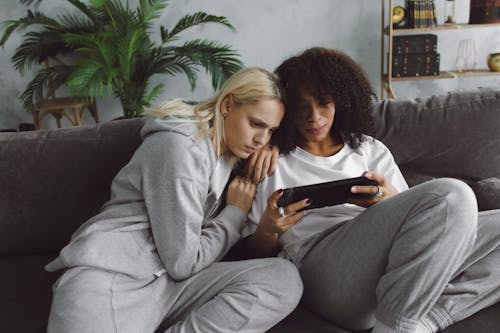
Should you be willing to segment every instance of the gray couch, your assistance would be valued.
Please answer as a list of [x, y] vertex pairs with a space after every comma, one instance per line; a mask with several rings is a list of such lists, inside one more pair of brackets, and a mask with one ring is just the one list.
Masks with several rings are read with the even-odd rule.
[[[108, 199], [110, 182], [116, 173], [129, 159], [141, 141], [139, 135], [143, 120], [115, 121], [92, 127], [13, 133], [0, 133], [0, 325], [2, 332], [45, 332], [51, 297], [51, 285], [59, 274], [43, 272], [43, 266], [55, 256], [76, 228], [89, 217], [97, 213], [100, 207]], [[376, 136], [389, 146], [410, 185], [437, 177], [458, 177], [470, 184], [477, 194], [480, 210], [500, 208], [500, 87], [451, 92], [445, 95], [413, 100], [387, 100], [377, 105], [374, 111], [376, 119]], [[273, 328], [270, 332], [346, 332], [299, 306], [290, 316]], [[443, 331], [449, 333], [481, 332], [491, 333], [500, 331], [500, 302]]]

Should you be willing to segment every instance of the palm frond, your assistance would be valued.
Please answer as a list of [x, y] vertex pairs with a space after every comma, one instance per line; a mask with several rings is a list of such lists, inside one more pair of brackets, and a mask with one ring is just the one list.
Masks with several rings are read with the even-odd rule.
[[180, 73], [184, 73], [188, 79], [192, 90], [196, 89], [197, 73], [197, 67], [196, 69], [197, 62], [190, 57], [176, 54], [177, 47], [164, 47], [160, 48], [156, 48], [153, 53], [151, 64], [154, 64], [150, 69], [151, 73], [175, 75]]
[[91, 19], [85, 16], [80, 16], [72, 14], [67, 14], [59, 17], [61, 27], [57, 30], [71, 33], [80, 34], [84, 34], [95, 33], [99, 28]]
[[[125, 7], [121, 0], [104, 0], [102, 5], [96, 8], [103, 12], [103, 15], [105, 18], [106, 23], [110, 24], [116, 31], [121, 32], [120, 28], [130, 26], [140, 26], [140, 21], [135, 11], [130, 10], [128, 6], [128, 2], [125, 2]], [[93, 0], [92, 3], [98, 1], [100, 0]]]
[[115, 44], [109, 42], [114, 35], [111, 31], [107, 33], [83, 35], [70, 33], [64, 34], [63, 39], [68, 45], [74, 48], [84, 57], [88, 59], [93, 59], [100, 62], [109, 68], [113, 66], [115, 51]]
[[107, 11], [104, 5], [107, 0], [90, 0], [89, 9], [92, 13], [92, 15], [99, 21], [99, 25], [102, 29], [106, 24], [111, 24], [110, 19]]
[[45, 27], [60, 28], [60, 25], [55, 19], [51, 18], [40, 12], [33, 12], [30, 10], [28, 10], [27, 15], [23, 18], [16, 20], [9, 20], [1, 23], [5, 30], [0, 41], [0, 46], [3, 46], [15, 30], [22, 30], [34, 25], [40, 25]]
[[[19, 24], [19, 29], [23, 29], [30, 26], [35, 25], [40, 25], [48, 27], [52, 27], [56, 28], [60, 27], [59, 22], [55, 19], [48, 16], [41, 12], [28, 10], [25, 17], [18, 20]], [[11, 20], [7, 22], [12, 22]]]
[[136, 52], [144, 45], [142, 38], [142, 31], [138, 30], [129, 30], [126, 35], [121, 38], [117, 41], [117, 51], [120, 69], [125, 80], [130, 80], [131, 75], [133, 58]]
[[34, 31], [25, 34], [24, 42], [17, 48], [12, 58], [15, 68], [22, 74], [24, 74], [26, 70], [30, 68], [33, 63], [41, 63], [49, 58], [53, 58], [61, 54], [69, 53], [73, 51], [63, 41], [60, 33], [55, 31], [42, 31], [38, 32]]
[[168, 29], [163, 26], [160, 26], [160, 35], [162, 43], [165, 44], [180, 39], [176, 36], [171, 34], [168, 30]]
[[32, 80], [28, 84], [26, 88], [19, 98], [26, 110], [31, 110], [32, 105], [40, 103], [42, 101], [47, 90], [53, 90], [65, 83], [71, 72], [71, 67], [57, 65], [49, 68], [44, 68], [40, 69]]
[[73, 94], [77, 96], [85, 96], [104, 97], [106, 94], [106, 84], [110, 79], [107, 75], [102, 63], [89, 59], [91, 60], [86, 60], [79, 64], [78, 68], [71, 74], [67, 81], [67, 84]]
[[101, 26], [101, 21], [94, 11], [91, 8], [81, 1], [77, 0], [66, 0], [70, 3], [75, 7], [89, 19], [90, 19], [95, 26]]
[[[176, 46], [164, 46], [162, 47], [153, 47], [149, 55], [149, 62], [151, 66], [152, 73], [161, 73], [166, 66], [167, 68], [172, 58], [176, 57]], [[191, 61], [194, 66], [194, 62]]]
[[0, 40], [0, 46], [2, 46], [3, 47], [10, 37], [14, 31], [18, 29], [19, 26], [18, 21], [5, 21], [7, 22], [3, 22], [4, 30], [4, 32], [1, 39]]
[[27, 6], [31, 6], [33, 4], [35, 7], [39, 5], [43, 0], [19, 0], [20, 3], [25, 5]]
[[168, 67], [165, 67], [162, 73], [165, 73], [173, 76], [178, 73], [184, 73], [186, 76], [192, 90], [196, 89], [197, 75], [197, 68], [192, 65], [189, 59], [185, 58], [178, 59], [172, 59]]
[[162, 84], [158, 84], [148, 93], [144, 96], [143, 97], [142, 99], [145, 104], [145, 106], [150, 106], [152, 101], [153, 100], [161, 93], [164, 87], [164, 85]]
[[140, 0], [138, 10], [137, 8], [137, 13], [140, 20], [149, 27], [150, 22], [160, 17], [162, 11], [166, 8], [168, 4], [168, 0]]
[[[229, 22], [226, 17], [222, 16], [218, 16], [212, 15], [202, 12], [198, 12], [193, 14], [188, 14], [181, 18], [174, 27], [170, 33], [162, 37], [162, 42], [165, 43], [171, 40], [171, 38], [177, 35], [181, 32], [193, 26], [209, 23], [216, 23], [221, 24], [227, 27], [233, 31], [235, 31], [235, 28]], [[166, 29], [163, 30], [167, 31]]]
[[189, 57], [196, 63], [202, 66], [212, 77], [212, 86], [216, 89], [220, 88], [222, 85], [230, 76], [243, 67], [243, 64], [239, 58], [239, 55], [227, 45], [221, 43], [210, 41], [197, 39], [197, 40], [188, 41], [183, 45], [176, 48], [176, 53], [181, 56]]
[[108, 0], [90, 0], [90, 3], [92, 7], [96, 8], [100, 8], [104, 6], [107, 1]]

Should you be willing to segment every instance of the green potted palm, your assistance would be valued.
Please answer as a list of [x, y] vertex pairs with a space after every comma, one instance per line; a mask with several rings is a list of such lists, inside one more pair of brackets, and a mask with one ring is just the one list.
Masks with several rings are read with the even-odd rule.
[[131, 8], [127, 1], [115, 0], [91, 0], [87, 3], [79, 0], [65, 0], [75, 8], [75, 12], [59, 15], [55, 18], [49, 16], [39, 10], [39, 4], [44, 0], [19, 0], [19, 2], [30, 7], [25, 18], [3, 22], [4, 31], [0, 43], [1, 47], [5, 44], [14, 31], [35, 27], [24, 33], [23, 40], [16, 50], [12, 58], [15, 68], [23, 74], [34, 64], [41, 64], [52, 59], [59, 60], [50, 66], [40, 67], [20, 98], [26, 109], [42, 100], [44, 92], [66, 83], [72, 96], [94, 99], [113, 94], [121, 100], [125, 118], [141, 116], [142, 112], [163, 89], [163, 85], [150, 86], [152, 76], [158, 74], [175, 75], [181, 73], [186, 74], [192, 90], [196, 85], [198, 69], [203, 68], [210, 75], [214, 89], [219, 88], [229, 76], [241, 68], [242, 64], [238, 54], [230, 46], [219, 42], [200, 39], [179, 42], [179, 35], [187, 29], [200, 24], [218, 24], [234, 30], [227, 18], [200, 12], [183, 16], [170, 30], [163, 26], [159, 27], [161, 40], [156, 42], [151, 38], [153, 21], [159, 18], [168, 4], [168, 0], [139, 0], [136, 8]]

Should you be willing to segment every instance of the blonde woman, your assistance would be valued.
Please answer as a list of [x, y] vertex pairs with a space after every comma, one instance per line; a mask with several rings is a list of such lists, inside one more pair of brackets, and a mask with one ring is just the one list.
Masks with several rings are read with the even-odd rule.
[[116, 175], [111, 187], [111, 198], [103, 207], [100, 213], [81, 226], [74, 234], [70, 242], [46, 268], [50, 271], [65, 269], [64, 273], [54, 285], [54, 293], [48, 328], [48, 332], [264, 332], [287, 315], [297, 304], [301, 296], [302, 284], [296, 268], [289, 262], [276, 258], [231, 262], [218, 262], [238, 239], [255, 194], [255, 184], [240, 177], [231, 181], [223, 195], [232, 167], [238, 159], [245, 159], [268, 143], [272, 134], [278, 127], [284, 114], [278, 81], [274, 75], [260, 68], [247, 68], [233, 75], [216, 96], [204, 103], [192, 106], [179, 101], [170, 102], [148, 112], [156, 117], [146, 122], [142, 131], [143, 142], [127, 165]]

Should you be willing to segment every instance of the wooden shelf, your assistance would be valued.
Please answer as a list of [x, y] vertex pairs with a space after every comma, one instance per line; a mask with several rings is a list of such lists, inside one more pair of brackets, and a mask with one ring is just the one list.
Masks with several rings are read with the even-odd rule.
[[[397, 82], [404, 81], [427, 80], [444, 79], [455, 78], [449, 72], [443, 71], [444, 72], [440, 72], [440, 75], [432, 76], [434, 75], [428, 76], [424, 76], [412, 77], [414, 76], [406, 77], [393, 77], [392, 76], [391, 81], [399, 81]], [[386, 74], [383, 76], [386, 81], [388, 78]]]
[[493, 72], [488, 69], [474, 69], [476, 70], [459, 72], [457, 71], [446, 71], [455, 78], [479, 77], [482, 76], [500, 76], [500, 72]]
[[[500, 27], [500, 23], [489, 23], [485, 24], [449, 24], [439, 25], [434, 27], [420, 28], [396, 29], [392, 29], [393, 35], [398, 35], [415, 34], [425, 32], [437, 31], [450, 30], [458, 30], [479, 28], [492, 27]], [[389, 36], [389, 27], [384, 28], [384, 33]]]
[[[492, 76], [500, 76], [500, 72], [492, 72], [488, 69], [476, 69], [476, 70], [460, 72], [456, 71], [441, 71], [439, 75], [435, 76], [430, 76], [408, 77], [392, 77], [390, 81], [407, 81], [424, 80], [447, 79], [465, 78], [469, 77]], [[382, 76], [386, 82], [388, 80], [387, 75]]]
[[[459, 32], [466, 29], [500, 28], [500, 23], [472, 24], [444, 24], [432, 27], [422, 28], [400, 29], [393, 29], [392, 25], [388, 25], [388, 18], [391, 19], [393, 4], [394, 0], [381, 0], [381, 58], [381, 93], [380, 97], [383, 99], [386, 92], [389, 98], [397, 98], [393, 87], [393, 83], [403, 81], [429, 80], [444, 79], [458, 79], [471, 77], [492, 76], [500, 76], [500, 72], [492, 72], [487, 69], [480, 69], [464, 72], [459, 72], [455, 70], [441, 71], [439, 75], [435, 76], [405, 77], [392, 77], [393, 41], [393, 37], [397, 35], [409, 35], [421, 33], [444, 31], [454, 31]], [[388, 3], [388, 9], [386, 6]]]

